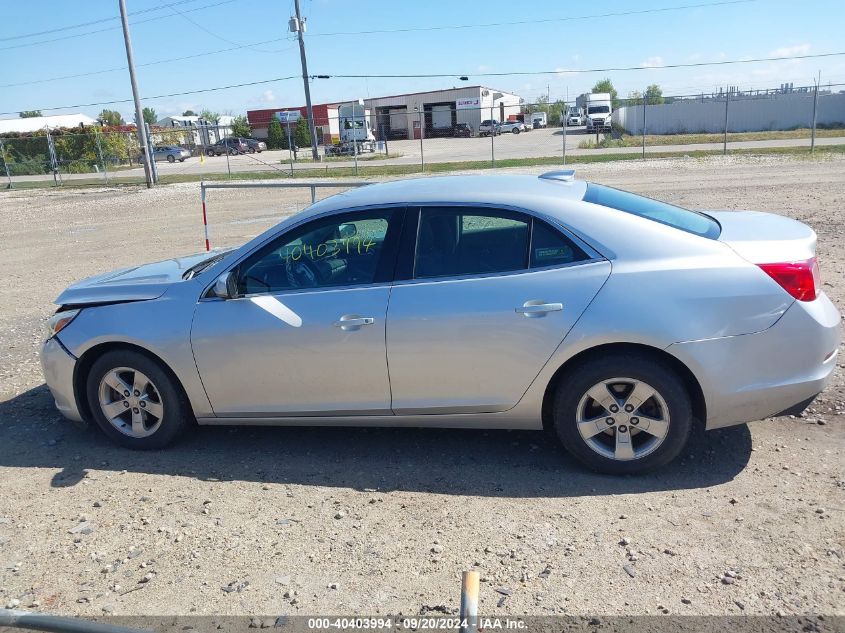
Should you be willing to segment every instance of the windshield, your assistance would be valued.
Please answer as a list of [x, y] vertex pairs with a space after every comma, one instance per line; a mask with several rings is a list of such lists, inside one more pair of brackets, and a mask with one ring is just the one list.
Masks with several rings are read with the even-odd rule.
[[206, 259], [201, 261], [189, 268], [183, 273], [182, 278], [185, 280], [189, 280], [200, 274], [215, 264], [220, 261], [235, 249], [229, 249], [224, 251], [217, 253]]
[[707, 238], [716, 239], [721, 231], [721, 226], [712, 218], [706, 215], [632, 193], [601, 185], [590, 183], [582, 200], [646, 218]]
[[591, 106], [587, 109], [589, 114], [607, 113], [611, 112], [609, 106], [605, 105], [599, 106]]

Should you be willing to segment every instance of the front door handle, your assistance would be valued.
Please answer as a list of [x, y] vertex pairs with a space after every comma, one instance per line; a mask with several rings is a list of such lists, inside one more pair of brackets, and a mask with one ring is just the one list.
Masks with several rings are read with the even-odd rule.
[[553, 312], [560, 311], [564, 308], [562, 303], [547, 303], [543, 301], [534, 300], [524, 302], [522, 307], [515, 308], [515, 312], [521, 314], [526, 317], [531, 318], [541, 317], [548, 313]]
[[352, 331], [360, 329], [364, 325], [374, 324], [375, 319], [371, 317], [360, 317], [354, 314], [340, 316], [339, 320], [334, 323], [334, 326], [340, 328], [345, 331]]

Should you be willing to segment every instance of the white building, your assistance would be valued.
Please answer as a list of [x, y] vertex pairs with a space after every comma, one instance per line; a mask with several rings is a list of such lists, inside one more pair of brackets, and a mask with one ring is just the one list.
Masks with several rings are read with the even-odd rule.
[[24, 133], [47, 129], [66, 128], [97, 125], [99, 121], [81, 113], [74, 114], [34, 117], [25, 118], [5, 119], [0, 120], [0, 134], [12, 132]]
[[500, 122], [519, 114], [523, 99], [517, 95], [482, 86], [467, 86], [448, 89], [364, 99], [365, 107], [373, 111], [376, 138], [414, 138], [438, 136], [452, 136], [455, 124], [467, 123], [477, 135], [482, 120], [494, 119]]

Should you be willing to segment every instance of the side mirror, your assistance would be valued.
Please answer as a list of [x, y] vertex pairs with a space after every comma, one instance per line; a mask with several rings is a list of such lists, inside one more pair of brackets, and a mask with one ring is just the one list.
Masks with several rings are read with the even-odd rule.
[[352, 224], [341, 224], [338, 228], [339, 238], [344, 239], [351, 238], [357, 234], [357, 229], [356, 225]]
[[232, 299], [237, 297], [237, 274], [233, 271], [228, 271], [217, 278], [213, 286], [212, 291], [215, 296], [222, 299]]

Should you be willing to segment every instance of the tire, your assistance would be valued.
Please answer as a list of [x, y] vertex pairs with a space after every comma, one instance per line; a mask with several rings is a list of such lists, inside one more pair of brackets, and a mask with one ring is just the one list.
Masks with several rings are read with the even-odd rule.
[[[158, 362], [141, 353], [128, 350], [115, 350], [104, 354], [93, 363], [86, 380], [86, 393], [90, 409], [97, 424], [109, 439], [126, 448], [138, 450], [160, 449], [172, 443], [187, 429], [192, 418], [191, 408], [186, 396], [174, 376]], [[143, 393], [138, 397], [131, 388], [121, 393], [114, 389], [115, 378], [120, 379], [118, 383], [130, 387], [140, 387]], [[111, 418], [106, 415], [110, 404], [115, 415]], [[126, 413], [121, 413], [120, 405], [124, 406]], [[141, 424], [132, 424], [139, 419]]]
[[168, 155], [167, 157], [167, 161], [170, 163], [174, 163], [175, 161], [175, 157], [171, 155]]
[[520, 132], [521, 131], [517, 128], [513, 128], [515, 129], [511, 132], [515, 135], [519, 134]]
[[[664, 365], [648, 357], [635, 355], [614, 355], [587, 361], [562, 375], [556, 391], [553, 412], [554, 430], [567, 451], [588, 468], [598, 472], [617, 475], [642, 473], [662, 466], [673, 460], [685, 447], [692, 428], [692, 409], [689, 394], [678, 376]], [[637, 395], [653, 393], [630, 412], [625, 411], [625, 399], [633, 395], [635, 386], [639, 389]], [[605, 399], [605, 406], [599, 405], [590, 392]], [[644, 420], [652, 430], [645, 431]], [[604, 381], [612, 385], [609, 390]]]
[[249, 148], [248, 152], [252, 154], [256, 153], [256, 150], [253, 148]]
[[215, 155], [215, 153], [213, 149], [207, 149], [206, 151], [206, 155], [211, 157]]
[[184, 158], [180, 158], [179, 161], [181, 163], [185, 161], [185, 159]]

